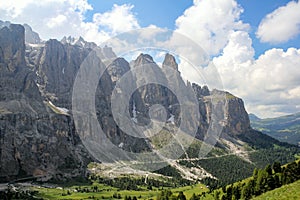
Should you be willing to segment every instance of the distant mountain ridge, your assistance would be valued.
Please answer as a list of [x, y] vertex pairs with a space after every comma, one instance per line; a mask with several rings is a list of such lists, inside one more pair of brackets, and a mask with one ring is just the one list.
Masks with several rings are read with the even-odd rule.
[[257, 121], [262, 119], [260, 118], [254, 114], [250, 113], [249, 114], [249, 118], [251, 122], [253, 121]]
[[275, 118], [271, 118], [261, 119], [257, 117], [256, 118], [253, 114], [249, 114], [249, 117], [251, 122], [251, 126], [255, 129], [260, 131], [280, 141], [285, 142], [296, 145], [300, 145], [300, 113], [296, 113], [294, 114], [288, 115]]

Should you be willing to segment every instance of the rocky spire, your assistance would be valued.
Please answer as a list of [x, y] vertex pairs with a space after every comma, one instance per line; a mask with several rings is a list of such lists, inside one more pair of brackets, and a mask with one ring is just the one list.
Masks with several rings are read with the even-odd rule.
[[113, 83], [114, 83], [121, 78], [124, 74], [130, 70], [130, 67], [128, 62], [123, 58], [117, 58], [107, 67], [107, 71], [110, 76], [111, 79]]
[[177, 64], [174, 56], [168, 53], [165, 55], [165, 58], [163, 62], [162, 68], [163, 66], [163, 68], [167, 66], [172, 68], [176, 70], [177, 72], [178, 70], [178, 64]]
[[134, 67], [135, 66], [137, 66], [145, 64], [154, 63], [154, 61], [152, 57], [150, 55], [141, 53], [137, 58], [135, 61]]

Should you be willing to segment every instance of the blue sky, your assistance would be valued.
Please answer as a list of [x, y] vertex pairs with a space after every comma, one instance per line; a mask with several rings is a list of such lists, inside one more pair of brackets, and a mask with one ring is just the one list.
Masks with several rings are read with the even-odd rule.
[[264, 17], [269, 13], [270, 13], [279, 7], [282, 6], [286, 5], [286, 4], [291, 1], [287, 0], [262, 0], [264, 1], [256, 0], [238, 0], [239, 4], [244, 8], [244, 12], [241, 16], [241, 19], [251, 25], [251, 31], [250, 33], [253, 39], [253, 46], [256, 52], [256, 56], [260, 55], [268, 49], [275, 47], [276, 48], [281, 48], [286, 49], [292, 46], [298, 48], [300, 47], [300, 38], [299, 36], [285, 43], [281, 44], [276, 44], [262, 43], [255, 37], [255, 33], [259, 24]]
[[160, 27], [165, 27], [169, 29], [175, 29], [175, 20], [189, 7], [193, 4], [193, 0], [180, 0], [175, 2], [174, 0], [152, 0], [148, 1], [134, 0], [129, 1], [119, 0], [89, 0], [88, 2], [94, 5], [94, 10], [87, 12], [87, 20], [91, 20], [92, 16], [95, 12], [104, 12], [112, 8], [114, 4], [122, 5], [123, 4], [129, 4], [134, 5], [133, 12], [137, 14], [138, 20], [142, 27], [145, 27], [153, 24]]
[[[60, 39], [64, 36], [82, 37], [86, 40], [94, 42], [100, 45], [110, 38], [125, 32], [151, 26], [159, 32], [166, 28], [186, 36], [202, 47], [209, 56], [210, 60], [210, 66], [214, 67], [221, 78], [224, 89], [244, 99], [247, 111], [256, 114], [261, 117], [271, 117], [300, 112], [300, 0], [147, 0], [51, 0], [14, 0], [14, 1], [0, 1], [0, 20], [6, 20], [16, 23], [27, 23], [45, 40], [52, 38]], [[207, 83], [203, 83], [183, 61], [179, 66], [179, 70], [184, 78], [202, 85]], [[208, 79], [213, 83], [215, 74], [209, 74]], [[203, 73], [216, 72], [208, 68]], [[149, 35], [145, 34], [142, 39], [149, 39]], [[209, 88], [215, 88], [212, 83]]]
[[[114, 4], [120, 5], [125, 4], [135, 5], [132, 10], [136, 15], [139, 23], [142, 27], [146, 27], [152, 24], [163, 28], [167, 28], [171, 30], [175, 30], [176, 26], [175, 22], [178, 17], [181, 16], [186, 9], [193, 5], [193, 0], [151, 0], [147, 1], [135, 0], [128, 1], [122, 0], [88, 0], [89, 3], [93, 5], [93, 10], [87, 11], [85, 21], [91, 21], [94, 13], [100, 12], [101, 13], [105, 12], [113, 7]], [[267, 50], [271, 48], [281, 48], [286, 49], [292, 46], [300, 49], [300, 36], [294, 38], [287, 42], [278, 44], [262, 43], [256, 38], [255, 33], [261, 21], [267, 14], [272, 12], [278, 7], [286, 5], [291, 0], [238, 0], [238, 2], [244, 10], [241, 16], [241, 18], [244, 22], [249, 23], [251, 27], [250, 34], [253, 41], [253, 46], [255, 50], [255, 56], [257, 57], [263, 53]]]

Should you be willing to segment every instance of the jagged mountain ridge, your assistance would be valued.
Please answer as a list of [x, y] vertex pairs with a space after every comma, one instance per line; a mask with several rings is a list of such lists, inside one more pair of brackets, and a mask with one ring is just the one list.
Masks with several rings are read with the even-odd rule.
[[[0, 175], [4, 179], [8, 180], [14, 177], [40, 175], [59, 179], [84, 175], [87, 163], [93, 160], [81, 142], [76, 132], [71, 111], [72, 105], [72, 88], [76, 74], [81, 64], [95, 46], [93, 43], [87, 43], [81, 38], [76, 41], [70, 38], [60, 42], [52, 39], [41, 44], [25, 44], [25, 29], [22, 25], [7, 24], [0, 29], [0, 74], [1, 78], [0, 85], [1, 90], [0, 115], [1, 162]], [[252, 141], [251, 135], [255, 131], [251, 130], [249, 119], [242, 100], [228, 93], [215, 90], [209, 91], [206, 85], [202, 87], [196, 84], [185, 84], [181, 78], [174, 76], [176, 85], [183, 87], [188, 91], [194, 91], [198, 99], [199, 105], [200, 120], [196, 138], [202, 141], [210, 125], [211, 115], [211, 99], [220, 95], [225, 95], [228, 101], [226, 113], [221, 113], [226, 119], [220, 139], [216, 142], [229, 152], [235, 151], [235, 147], [243, 148], [244, 144], [243, 140]], [[111, 93], [117, 80], [131, 69], [129, 64], [125, 59], [116, 57], [111, 48], [105, 47], [100, 49], [102, 57], [114, 60], [100, 79], [96, 93], [96, 104], [97, 116], [102, 127], [108, 138], [116, 145], [125, 150], [134, 152], [149, 151], [152, 147], [146, 140], [130, 136], [123, 132], [116, 124], [112, 116], [110, 104]], [[136, 90], [127, 106], [133, 118], [135, 112], [138, 116], [138, 123], [147, 124], [149, 117], [148, 112], [151, 104], [160, 104], [167, 108], [167, 114], [169, 119], [173, 117], [172, 123], [179, 125], [179, 115], [178, 102], [175, 95], [162, 86], [150, 84]], [[179, 70], [173, 55], [167, 54], [162, 68], [155, 66], [153, 73], [165, 71], [164, 65], [170, 66], [174, 69]], [[151, 56], [142, 53], [133, 63], [133, 67], [154, 62]], [[131, 76], [138, 82], [142, 80], [137, 72]], [[160, 79], [167, 81], [167, 77], [160, 77]], [[254, 136], [261, 137], [256, 131]], [[270, 143], [276, 142], [270, 139]]]

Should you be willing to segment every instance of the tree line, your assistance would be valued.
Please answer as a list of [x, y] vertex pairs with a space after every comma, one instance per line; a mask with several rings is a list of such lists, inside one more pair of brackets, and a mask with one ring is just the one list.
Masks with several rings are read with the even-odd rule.
[[254, 169], [252, 177], [240, 182], [235, 183], [214, 191], [213, 195], [216, 200], [226, 200], [245, 199], [247, 200], [266, 192], [290, 183], [292, 183], [300, 179], [300, 162], [295, 161], [282, 167], [280, 163], [276, 162], [271, 165], [269, 164], [263, 169]]
[[[254, 168], [252, 176], [248, 178], [232, 184], [222, 187], [218, 189], [212, 189], [211, 187], [209, 192], [204, 192], [200, 194], [193, 194], [190, 200], [195, 200], [206, 199], [207, 196], [212, 196], [216, 200], [236, 200], [240, 199], [247, 200], [260, 195], [271, 190], [278, 188], [284, 185], [292, 183], [300, 179], [300, 159], [283, 166], [281, 166], [280, 162], [275, 162], [271, 165], [272, 164], [268, 164], [264, 169], [260, 169]], [[168, 190], [164, 190], [157, 196], [157, 200], [176, 200], [180, 199], [184, 200], [186, 199], [185, 195], [181, 191], [181, 194], [177, 196], [173, 194]], [[216, 181], [214, 185], [215, 187], [219, 184]], [[210, 183], [213, 180], [209, 180]]]

